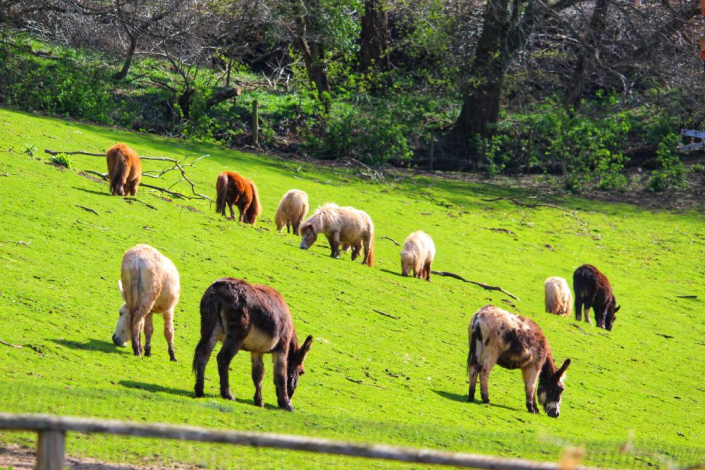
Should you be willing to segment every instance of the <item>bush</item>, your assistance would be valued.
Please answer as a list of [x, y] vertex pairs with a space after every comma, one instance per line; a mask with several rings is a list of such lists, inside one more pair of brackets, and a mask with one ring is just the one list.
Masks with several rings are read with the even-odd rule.
[[661, 192], [669, 190], [687, 189], [688, 185], [688, 172], [674, 151], [679, 141], [679, 135], [670, 133], [658, 143], [657, 157], [660, 167], [652, 172], [652, 175], [647, 184], [647, 189], [653, 192]]
[[63, 153], [58, 154], [51, 157], [51, 163], [57, 166], [66, 168], [68, 169], [72, 167], [72, 164], [70, 159], [67, 155]]

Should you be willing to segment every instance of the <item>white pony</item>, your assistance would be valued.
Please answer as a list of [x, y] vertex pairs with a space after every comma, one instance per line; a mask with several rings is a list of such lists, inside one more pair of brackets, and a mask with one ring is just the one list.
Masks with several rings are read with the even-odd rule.
[[430, 282], [431, 266], [435, 256], [435, 245], [431, 237], [423, 231], [416, 231], [409, 235], [405, 241], [403, 249], [401, 253], [401, 260], [402, 276], [408, 276], [412, 272], [415, 277], [424, 279]]
[[559, 277], [549, 277], [545, 282], [545, 311], [551, 313], [563, 316], [569, 316], [572, 310], [573, 300], [570, 289], [566, 280]]
[[307, 194], [303, 191], [292, 189], [284, 195], [279, 204], [275, 217], [275, 221], [278, 231], [281, 231], [285, 225], [289, 234], [290, 226], [292, 226], [294, 235], [298, 235], [300, 226], [307, 214], [309, 209], [308, 198]]

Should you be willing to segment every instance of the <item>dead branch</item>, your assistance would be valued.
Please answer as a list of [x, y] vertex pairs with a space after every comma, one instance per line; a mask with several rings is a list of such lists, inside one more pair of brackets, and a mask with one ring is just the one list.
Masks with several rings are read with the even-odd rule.
[[516, 236], [518, 235], [514, 232], [510, 230], [502, 228], [486, 228], [484, 229], [488, 230], [501, 233], [505, 233]]
[[683, 295], [681, 296], [676, 296], [677, 298], [690, 299], [696, 299], [697, 297], [697, 295]]
[[2, 340], [0, 340], [0, 344], [6, 345], [7, 346], [12, 347], [16, 349], [20, 349], [23, 347], [20, 345], [15, 345]]
[[[210, 155], [205, 154], [190, 163], [184, 163], [185, 159], [181, 161], [172, 158], [160, 157], [140, 156], [140, 160], [164, 161], [173, 163], [172, 167], [164, 169], [156, 175], [153, 175], [149, 172], [143, 172], [143, 175], [153, 178], [158, 178], [171, 171], [177, 170], [182, 174], [182, 178], [176, 184], [185, 180], [191, 187], [194, 197], [187, 196], [181, 193], [176, 192], [169, 190], [173, 185], [168, 189], [158, 187], [142, 183], [141, 186], [161, 191], [174, 196], [189, 199], [205, 199], [214, 202], [212, 198], [196, 192], [195, 185], [188, 177], [184, 167], [195, 167], [195, 163]], [[45, 153], [55, 156], [59, 154], [64, 154], [68, 155], [77, 154], [102, 157], [106, 155], [101, 154], [79, 151], [68, 152], [45, 149]], [[84, 172], [97, 175], [104, 179], [107, 179], [107, 174], [100, 173], [88, 170]]]
[[99, 213], [93, 209], [90, 208], [85, 206], [79, 205], [77, 205], [75, 206], [83, 209], [89, 212], [91, 212], [95, 214], [95, 215], [99, 215]]
[[395, 245], [400, 246], [401, 246], [401, 244], [392, 238], [387, 236], [382, 236], [381, 239], [386, 239], [394, 243]]
[[[519, 206], [533, 208], [540, 207], [544, 207], [557, 209], [575, 215], [575, 211], [567, 209], [551, 204], [546, 204], [537, 202], [533, 204], [528, 204], [517, 200], [516, 196], [511, 198], [505, 197], [497, 197], [499, 198], [485, 199], [481, 199], [481, 201], [486, 202], [493, 202], [503, 200], [507, 201]], [[536, 198], [534, 197], [525, 197], [528, 198]]]
[[332, 183], [330, 181], [312, 180], [307, 179], [299, 177], [295, 175], [293, 175], [293, 178], [296, 179], [304, 181], [308, 181], [321, 184], [325, 184], [338, 187], [340, 185]]
[[376, 309], [371, 309], [375, 312], [381, 315], [397, 320], [401, 318], [402, 317], [397, 317], [386, 313], [378, 310]]
[[361, 380], [357, 380], [350, 378], [346, 376], [344, 378], [347, 380], [357, 384], [363, 384], [363, 381]]
[[451, 277], [467, 283], [470, 283], [481, 287], [487, 290], [494, 291], [499, 291], [512, 298], [519, 301], [520, 299], [514, 295], [506, 291], [502, 288], [497, 286], [492, 286], [482, 283], [466, 279], [459, 275], [451, 272], [439, 271], [431, 271], [433, 274], [445, 277]]

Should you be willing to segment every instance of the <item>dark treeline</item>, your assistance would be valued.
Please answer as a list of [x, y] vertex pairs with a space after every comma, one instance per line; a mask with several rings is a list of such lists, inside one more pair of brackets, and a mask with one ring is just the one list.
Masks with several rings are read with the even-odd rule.
[[[675, 152], [679, 127], [699, 127], [705, 118], [702, 95], [704, 79], [697, 43], [705, 27], [698, 0], [469, 0], [0, 0], [0, 102], [18, 107], [166, 134], [238, 146], [253, 143], [282, 151], [307, 153], [320, 158], [354, 158], [370, 164], [388, 164], [446, 170], [549, 174], [571, 191], [593, 186], [608, 190], [626, 187], [625, 167], [638, 165], [652, 171], [645, 182], [652, 191], [678, 189], [686, 186], [689, 173], [703, 172], [699, 165], [687, 170]], [[257, 142], [253, 142], [253, 102], [258, 104]]]

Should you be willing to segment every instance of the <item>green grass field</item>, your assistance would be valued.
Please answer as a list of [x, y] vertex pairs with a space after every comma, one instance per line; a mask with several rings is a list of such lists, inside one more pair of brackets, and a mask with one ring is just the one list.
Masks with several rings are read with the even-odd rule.
[[[23, 346], [20, 350], [0, 345], [0, 412], [42, 413], [205, 426], [213, 428], [290, 433], [330, 438], [556, 461], [565, 445], [584, 445], [587, 450], [585, 464], [618, 467], [695, 463], [705, 461], [705, 316], [705, 222], [702, 212], [668, 212], [568, 198], [551, 202], [577, 211], [577, 216], [552, 208], [523, 208], [504, 201], [484, 202], [480, 199], [524, 194], [498, 187], [418, 177], [387, 186], [362, 181], [341, 170], [320, 169], [309, 164], [0, 110], [0, 340]], [[265, 362], [264, 409], [253, 407], [249, 355], [240, 353], [233, 361], [231, 379], [235, 403], [220, 399], [215, 359], [207, 367], [206, 398], [194, 400], [191, 360], [199, 335], [199, 300], [211, 281], [225, 275], [274, 286], [288, 301], [300, 339], [311, 333], [316, 338], [293, 402], [295, 413], [277, 410], [270, 361]], [[466, 402], [467, 326], [474, 311], [490, 303], [533, 318], [545, 331], [557, 362], [571, 357], [560, 419], [531, 415], [525, 409], [521, 373], [495, 367], [490, 377], [491, 406]], [[171, 199], [143, 187], [134, 200], [108, 196], [107, 185], [77, 174], [81, 170], [107, 171], [104, 158], [72, 155], [72, 171], [49, 165], [43, 149], [101, 152], [116, 142], [126, 142], [142, 155], [176, 157], [211, 155], [187, 170], [200, 191], [213, 196], [216, 177], [221, 170], [234, 170], [256, 181], [265, 210], [255, 228], [218, 217], [209, 201]], [[169, 362], [160, 317], [156, 317], [152, 358], [137, 358], [110, 342], [122, 301], [117, 286], [123, 253], [136, 243], [148, 243], [172, 259], [181, 273], [182, 296], [175, 315], [177, 363]], [[385, 468], [402, 465], [327, 456], [211, 445], [70, 434], [67, 453], [115, 462], [183, 463], [220, 468], [281, 468], [352, 465]], [[329, 201], [366, 210], [376, 223], [376, 266], [371, 269], [348, 259], [332, 260], [324, 238], [308, 251], [299, 250], [297, 236], [275, 233], [273, 218], [280, 197], [292, 187], [307, 191], [312, 208]], [[572, 272], [583, 263], [595, 264], [611, 279], [621, 310], [612, 333], [543, 312], [543, 280], [553, 275], [572, 279]], [[519, 297], [520, 301], [448, 278], [434, 277], [431, 283], [400, 276], [399, 248], [381, 236], [402, 240], [417, 228], [431, 233], [438, 249], [434, 269], [456, 272], [467, 278], [500, 286]], [[32, 434], [0, 433], [0, 442], [33, 445]], [[171, 172], [162, 181], [145, 178], [144, 182], [166, 187], [179, 179]], [[617, 448], [629, 440], [637, 452], [617, 455]], [[166, 164], [145, 160], [144, 170], [158, 170]], [[173, 188], [187, 193], [189, 187], [182, 182]], [[400, 318], [394, 319], [376, 313], [373, 308]], [[93, 208], [97, 215], [76, 206]]]

